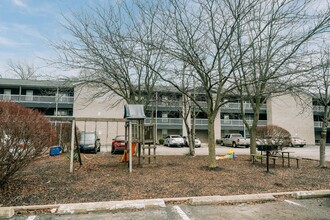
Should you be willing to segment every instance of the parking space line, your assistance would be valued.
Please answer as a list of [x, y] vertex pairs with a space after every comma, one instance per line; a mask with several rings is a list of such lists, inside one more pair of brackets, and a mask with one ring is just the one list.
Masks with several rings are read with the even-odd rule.
[[284, 202], [294, 205], [298, 206], [303, 207], [301, 204], [288, 200], [284, 200]]
[[174, 206], [173, 209], [175, 209], [182, 219], [183, 220], [190, 220], [190, 219], [182, 209], [178, 206]]

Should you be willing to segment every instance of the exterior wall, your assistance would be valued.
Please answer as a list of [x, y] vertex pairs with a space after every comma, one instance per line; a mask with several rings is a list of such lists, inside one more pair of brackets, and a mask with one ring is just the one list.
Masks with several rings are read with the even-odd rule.
[[295, 135], [305, 139], [307, 144], [315, 144], [313, 111], [312, 108], [308, 108], [305, 106], [312, 106], [312, 99], [305, 96], [305, 101], [304, 108], [300, 105], [298, 103], [292, 95], [284, 95], [282, 96], [274, 97], [267, 100], [267, 125], [276, 125], [284, 128], [289, 131], [291, 135]]
[[[124, 102], [119, 102], [117, 105], [113, 106], [113, 103], [117, 103], [120, 99], [117, 97], [111, 97], [107, 96], [99, 98], [93, 100], [92, 97], [98, 89], [95, 88], [79, 87], [75, 87], [75, 100], [73, 109], [74, 117], [99, 118], [109, 118], [124, 119]], [[77, 126], [80, 131], [96, 131], [101, 140], [102, 148], [109, 148], [108, 151], [110, 151], [110, 147], [113, 138], [117, 135], [121, 135], [125, 134], [125, 122], [111, 122], [77, 121]]]

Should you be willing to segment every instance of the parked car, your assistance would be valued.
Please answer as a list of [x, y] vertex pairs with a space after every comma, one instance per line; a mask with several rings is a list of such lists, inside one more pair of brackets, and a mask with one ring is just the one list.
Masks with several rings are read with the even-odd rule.
[[224, 146], [231, 146], [235, 148], [239, 146], [242, 146], [248, 148], [250, 145], [250, 139], [248, 138], [243, 137], [240, 133], [234, 133], [232, 134], [228, 134], [223, 137], [223, 139], [221, 139], [220, 144]]
[[[201, 142], [199, 138], [195, 138], [195, 148], [197, 148], [201, 147]], [[184, 145], [185, 147], [189, 147], [188, 138], [185, 136], [183, 136], [184, 142], [185, 144]]]
[[125, 135], [119, 135], [117, 136], [113, 139], [111, 140], [113, 140], [112, 144], [111, 151], [112, 154], [117, 153], [123, 153], [125, 149]]
[[179, 135], [169, 135], [165, 138], [164, 142], [164, 146], [168, 146], [171, 147], [169, 146], [183, 147], [185, 143], [183, 137], [182, 137]]
[[80, 133], [80, 139], [79, 146], [80, 152], [89, 152], [87, 151], [97, 154], [95, 153], [100, 152], [101, 144], [96, 132], [84, 132], [84, 131]]
[[257, 145], [275, 145], [283, 147], [286, 147], [290, 145], [289, 141], [290, 139], [286, 137], [282, 138], [282, 137], [273, 138], [275, 137], [267, 137], [263, 138], [257, 137], [256, 142]]
[[306, 145], [306, 141], [303, 139], [299, 137], [295, 136], [294, 136], [292, 137], [291, 138], [291, 142], [290, 140], [289, 146], [292, 147], [296, 146], [303, 147]]

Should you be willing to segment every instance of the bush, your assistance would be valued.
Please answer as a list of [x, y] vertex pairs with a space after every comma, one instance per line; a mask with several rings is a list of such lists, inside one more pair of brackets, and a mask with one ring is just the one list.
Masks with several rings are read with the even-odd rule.
[[160, 140], [159, 138], [159, 143], [161, 146], [164, 142], [164, 139], [162, 138]]
[[270, 144], [279, 146], [280, 148], [281, 149], [288, 146], [290, 142], [291, 137], [290, 132], [283, 128], [275, 125], [269, 125], [265, 126], [261, 126], [257, 127], [256, 132], [257, 139], [262, 140], [263, 143], [266, 144]]
[[49, 121], [40, 113], [34, 110], [26, 108], [15, 103], [2, 101], [0, 104], [0, 179], [0, 187], [4, 188], [8, 181], [17, 171], [26, 166], [37, 157], [49, 152], [49, 146], [56, 144], [56, 134]]

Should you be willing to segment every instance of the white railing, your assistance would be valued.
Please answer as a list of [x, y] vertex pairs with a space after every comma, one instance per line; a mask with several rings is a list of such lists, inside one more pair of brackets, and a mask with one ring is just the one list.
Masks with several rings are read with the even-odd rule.
[[[244, 126], [243, 120], [233, 119], [221, 119], [221, 126]], [[267, 120], [259, 120], [258, 123], [258, 125], [267, 125]], [[253, 120], [252, 122], [252, 120], [248, 120], [248, 124], [251, 125], [252, 125]]]
[[316, 112], [324, 112], [324, 106], [313, 106], [313, 111]]
[[[321, 121], [314, 121], [314, 127], [317, 128], [322, 128], [322, 126], [323, 122]], [[330, 123], [328, 123], [328, 128], [330, 128]]]
[[[225, 109], [239, 109], [241, 108], [241, 104], [239, 103], [228, 103], [224, 105], [220, 108]], [[245, 110], [250, 110], [252, 109], [252, 105], [249, 103], [244, 103], [243, 106]], [[267, 105], [266, 104], [262, 104], [264, 105], [261, 105], [260, 109], [265, 110], [267, 109]]]
[[[183, 106], [183, 102], [181, 101], [158, 101], [157, 104], [157, 106], [162, 107], [181, 107]], [[241, 108], [240, 103], [227, 103], [220, 108], [223, 109], [229, 109], [238, 110]], [[244, 106], [243, 106], [245, 110], [252, 110], [252, 105], [249, 103], [244, 103]], [[200, 101], [198, 102], [200, 106], [205, 107], [207, 106], [207, 103], [204, 101]], [[266, 104], [262, 104], [260, 108], [261, 110], [265, 110], [267, 109], [267, 105]]]
[[[157, 124], [160, 125], [179, 125], [181, 126], [183, 122], [181, 118], [157, 118]], [[151, 118], [146, 118], [145, 121], [145, 123], [151, 123]]]
[[5, 100], [17, 102], [22, 102], [49, 103], [62, 103], [73, 104], [74, 101], [74, 97], [66, 96], [58, 97], [58, 98], [55, 96], [44, 96], [26, 95], [20, 95], [4, 94], [0, 94], [0, 100]]
[[[157, 118], [157, 124], [160, 125], [176, 125], [181, 126], [183, 122], [183, 119], [181, 118]], [[244, 126], [244, 124], [242, 120], [230, 119], [222, 119], [221, 122], [221, 126]], [[195, 125], [198, 126], [207, 126], [208, 124], [208, 120], [206, 119], [195, 119]], [[267, 121], [265, 120], [259, 120], [258, 123], [258, 125], [267, 125]], [[145, 121], [145, 123], [149, 123], [151, 122], [151, 118], [146, 118]], [[249, 120], [249, 125], [252, 125], [252, 120]]]

